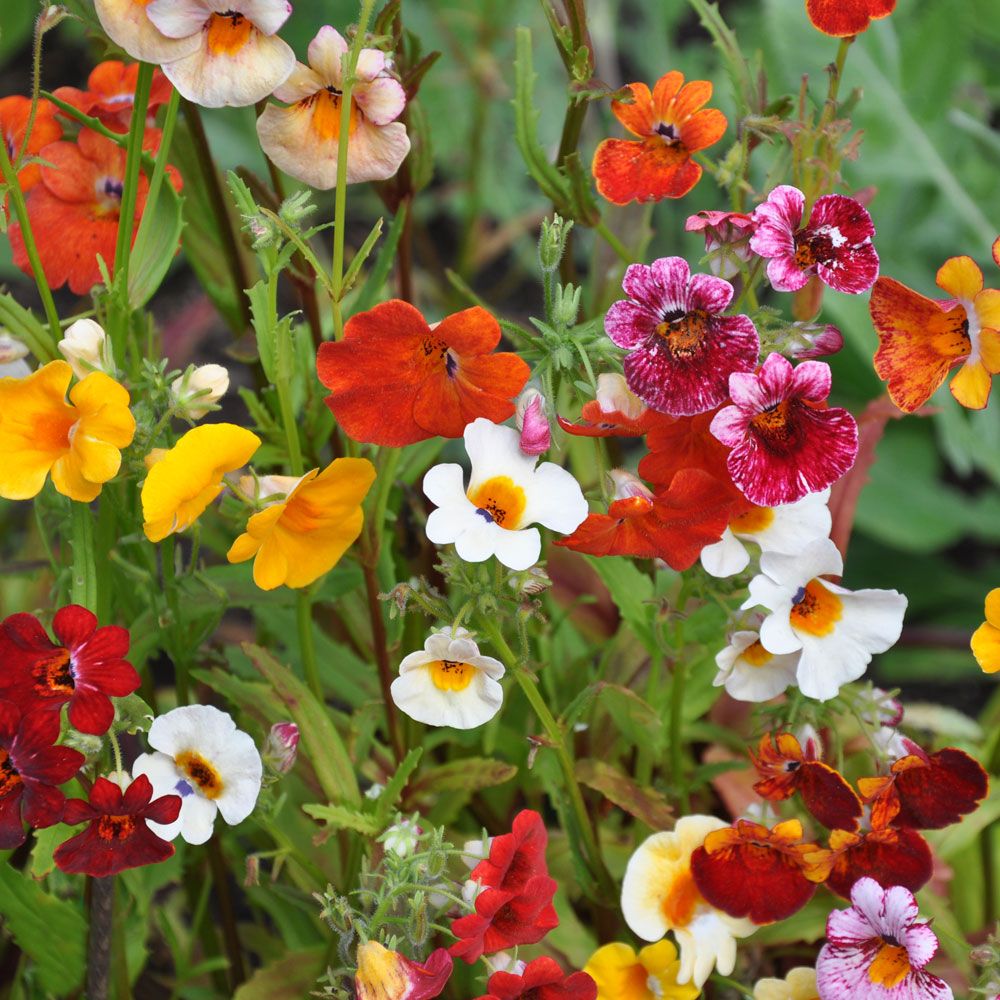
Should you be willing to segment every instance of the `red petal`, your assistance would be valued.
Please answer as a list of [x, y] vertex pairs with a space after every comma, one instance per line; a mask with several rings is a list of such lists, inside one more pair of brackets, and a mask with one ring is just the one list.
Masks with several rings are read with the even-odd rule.
[[895, 8], [896, 0], [806, 0], [806, 9], [809, 17], [814, 26], [823, 33], [836, 37], [845, 37], [858, 34], [866, 30], [870, 25], [871, 20], [888, 16]]
[[[111, 815], [123, 813], [123, 795], [119, 785], [103, 777], [98, 777], [91, 788], [89, 796], [90, 804], [97, 813]], [[141, 775], [137, 781], [145, 781], [148, 786], [148, 779]], [[67, 805], [67, 811], [72, 802], [78, 800], [71, 800]]]
[[122, 802], [122, 813], [130, 815], [144, 815], [152, 797], [153, 791], [151, 783], [146, 775], [139, 775], [125, 790]]
[[817, 821], [830, 829], [855, 830], [863, 811], [862, 803], [853, 789], [840, 773], [822, 762], [810, 761], [804, 763], [798, 770], [798, 787], [806, 807]]
[[173, 823], [178, 817], [182, 803], [180, 796], [176, 795], [166, 795], [153, 800], [149, 805], [141, 810], [141, 815], [146, 819], [161, 824]]
[[95, 615], [87, 609], [78, 605], [69, 605], [59, 610], [53, 618], [53, 630], [61, 643], [72, 651], [83, 644], [94, 635], [98, 625], [98, 621]]
[[12, 850], [23, 844], [26, 839], [26, 832], [21, 816], [21, 807], [23, 792], [23, 786], [17, 786], [15, 790], [0, 799], [0, 850]]
[[847, 848], [836, 860], [825, 883], [830, 889], [848, 900], [851, 889], [858, 878], [865, 876], [873, 878], [885, 889], [898, 884], [915, 893], [929, 881], [933, 870], [933, 861], [929, 845], [915, 830], [902, 829], [883, 833], [861, 835], [860, 841], [854, 846]]
[[511, 833], [498, 836], [492, 840], [488, 857], [480, 862], [471, 872], [470, 877], [486, 886], [513, 892], [520, 892], [529, 879], [540, 874], [547, 874], [545, 855], [547, 843], [547, 832], [539, 812], [525, 809], [519, 812], [513, 821]]
[[915, 757], [908, 757], [894, 764], [896, 790], [900, 801], [900, 810], [893, 822], [897, 826], [925, 829], [939, 829], [958, 822], [962, 816], [975, 810], [988, 791], [988, 776], [980, 764], [968, 754], [956, 748], [946, 748], [929, 756], [929, 763], [924, 766], [900, 766], [906, 762], [920, 760]]
[[[32, 827], [38, 829], [49, 827], [57, 823], [62, 819], [65, 797], [62, 791], [50, 785], [32, 781], [26, 781], [24, 787], [22, 818]], [[83, 756], [79, 755], [82, 763]]]
[[81, 732], [94, 735], [102, 735], [108, 731], [114, 719], [114, 707], [108, 697], [95, 689], [86, 687], [77, 687], [68, 704], [68, 717], [71, 725]]

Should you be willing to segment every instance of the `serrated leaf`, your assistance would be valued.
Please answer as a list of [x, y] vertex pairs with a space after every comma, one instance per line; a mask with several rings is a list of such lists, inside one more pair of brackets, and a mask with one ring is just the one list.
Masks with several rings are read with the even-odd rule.
[[392, 811], [395, 807], [411, 775], [418, 765], [423, 752], [421, 748], [415, 748], [410, 750], [393, 775], [386, 783], [385, 787], [377, 801], [376, 815], [378, 824], [381, 828], [388, 823]]
[[501, 761], [484, 758], [473, 757], [453, 761], [429, 770], [414, 784], [414, 791], [435, 793], [460, 790], [472, 793], [488, 787], [493, 787], [511, 780], [517, 774], [518, 766]]
[[663, 794], [654, 789], [641, 786], [615, 765], [589, 757], [576, 762], [576, 775], [581, 782], [599, 792], [618, 807], [641, 821], [654, 830], [670, 829], [673, 824], [673, 811]]
[[664, 724], [657, 712], [643, 699], [630, 689], [615, 684], [603, 684], [599, 692], [600, 703], [609, 713], [624, 736], [635, 746], [650, 745], [655, 752], [662, 749], [664, 734]]
[[364, 813], [348, 807], [335, 804], [308, 803], [302, 806], [303, 811], [312, 817], [326, 823], [328, 834], [343, 829], [347, 829], [368, 836], [374, 836], [381, 832], [383, 826], [373, 814]]

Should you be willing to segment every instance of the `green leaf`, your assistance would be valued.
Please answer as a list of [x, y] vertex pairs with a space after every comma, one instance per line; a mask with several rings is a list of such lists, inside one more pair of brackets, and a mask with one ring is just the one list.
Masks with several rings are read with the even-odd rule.
[[596, 557], [586, 556], [587, 560], [601, 578], [611, 595], [612, 599], [626, 623], [639, 638], [649, 653], [657, 652], [657, 645], [650, 623], [651, 614], [649, 604], [654, 599], [654, 586], [649, 577], [642, 573], [633, 560], [618, 556]]
[[588, 758], [577, 761], [575, 774], [582, 783], [599, 792], [621, 809], [640, 820], [655, 831], [672, 828], [673, 822], [673, 812], [664, 795], [654, 789], [639, 785], [617, 766], [603, 761]]
[[332, 833], [342, 829], [347, 829], [371, 837], [376, 835], [382, 831], [383, 826], [374, 815], [366, 813], [344, 806], [333, 804], [310, 803], [303, 805], [302, 809], [310, 816], [326, 823], [328, 833]]
[[378, 797], [375, 815], [380, 827], [385, 826], [389, 821], [391, 813], [405, 788], [410, 776], [418, 765], [423, 752], [422, 748], [414, 748], [409, 751], [392, 777], [386, 784], [382, 794]]
[[130, 254], [128, 280], [128, 298], [131, 309], [139, 309], [147, 303], [160, 287], [176, 255], [183, 228], [182, 199], [169, 181], [162, 184], [155, 205], [146, 204], [142, 216], [142, 220]]
[[485, 758], [473, 757], [453, 761], [426, 771], [414, 785], [414, 790], [426, 793], [440, 793], [459, 790], [471, 793], [507, 782], [517, 774], [518, 769], [516, 765]]
[[24, 342], [34, 356], [42, 363], [55, 359], [57, 355], [56, 347], [47, 328], [36, 318], [32, 312], [15, 301], [8, 292], [0, 295], [0, 326], [6, 329], [14, 336]]
[[288, 953], [281, 958], [258, 969], [251, 978], [236, 991], [232, 1000], [297, 1000], [312, 993], [316, 980], [323, 973], [325, 946], [318, 946]]
[[385, 240], [376, 258], [372, 269], [358, 293], [357, 297], [352, 304], [352, 313], [362, 312], [372, 308], [381, 292], [390, 272], [395, 258], [395, 254], [409, 208], [409, 203], [405, 200], [400, 205], [391, 223]]
[[600, 702], [607, 710], [624, 736], [635, 746], [651, 746], [655, 752], [662, 750], [664, 731], [663, 721], [654, 709], [636, 693], [625, 687], [613, 684], [604, 684], [599, 693]]

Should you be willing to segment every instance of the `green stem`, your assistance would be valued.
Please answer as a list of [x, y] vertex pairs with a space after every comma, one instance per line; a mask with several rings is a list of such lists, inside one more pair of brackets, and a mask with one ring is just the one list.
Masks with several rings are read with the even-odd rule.
[[737, 990], [741, 995], [748, 1000], [752, 1000], [752, 995], [749, 989], [743, 984], [733, 979], [721, 975], [714, 972], [711, 976], [711, 982]]
[[674, 663], [673, 672], [673, 685], [671, 690], [670, 745], [671, 778], [678, 802], [683, 801], [685, 796], [683, 774], [683, 702], [687, 676], [687, 666], [682, 650], [678, 649], [678, 656]]
[[291, 354], [291, 327], [287, 324], [282, 325], [277, 322], [277, 289], [278, 271], [274, 270], [268, 276], [268, 321], [276, 333], [276, 373], [275, 384], [278, 395], [280, 411], [286, 439], [290, 469], [293, 476], [303, 476], [304, 467], [298, 427], [295, 417], [291, 393], [291, 379], [293, 368], [293, 362]]
[[300, 645], [300, 651], [306, 682], [317, 700], [322, 704], [325, 698], [319, 672], [312, 615], [312, 596], [311, 589], [307, 588], [297, 593], [297, 623]]
[[604, 220], [600, 220], [595, 227], [596, 231], [614, 251], [621, 261], [629, 265], [634, 262], [633, 256], [618, 237], [610, 230]]
[[92, 513], [89, 504], [80, 502], [71, 502], [71, 532], [72, 558], [71, 601], [93, 611], [97, 602], [96, 568], [94, 554], [94, 530]]
[[[166, 171], [167, 161], [179, 110], [180, 97], [176, 89], [172, 89], [170, 98], [165, 113], [162, 129], [161, 139], [147, 193], [146, 204], [152, 206], [156, 204]], [[151, 223], [154, 216], [151, 212], [148, 217], [144, 214], [141, 220], [137, 238], [137, 242], [140, 236]]]
[[176, 639], [181, 618], [177, 589], [175, 561], [176, 557], [175, 536], [171, 533], [161, 543], [161, 559], [164, 591], [173, 621], [169, 629], [171, 652], [175, 667], [175, 680], [178, 705], [186, 705], [189, 701], [189, 683], [187, 657], [180, 652], [180, 644]]

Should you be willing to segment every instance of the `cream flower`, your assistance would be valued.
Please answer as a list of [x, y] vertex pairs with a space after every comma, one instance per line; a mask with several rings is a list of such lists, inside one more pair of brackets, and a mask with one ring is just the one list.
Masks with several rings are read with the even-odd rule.
[[717, 654], [716, 661], [718, 672], [713, 682], [715, 687], [724, 686], [728, 694], [734, 699], [747, 702], [763, 702], [775, 697], [795, 683], [800, 653], [775, 654], [768, 651], [762, 645], [757, 631], [742, 630], [733, 633], [729, 645]]
[[564, 534], [572, 533], [586, 517], [589, 509], [578, 483], [569, 472], [550, 462], [536, 466], [537, 457], [524, 454], [520, 448], [520, 436], [516, 430], [480, 417], [465, 427], [464, 438], [472, 469], [468, 489], [463, 486], [463, 469], [455, 463], [431, 467], [423, 479], [423, 491], [437, 508], [427, 519], [427, 537], [436, 544], [455, 543], [458, 556], [467, 562], [481, 562], [495, 555], [501, 563], [513, 570], [526, 570], [538, 560], [542, 549], [539, 529], [527, 526], [537, 523]]
[[148, 743], [156, 752], [139, 755], [133, 766], [133, 777], [145, 774], [153, 786], [155, 796], [174, 794], [181, 796], [181, 809], [176, 821], [170, 824], [149, 824], [151, 829], [162, 838], [172, 840], [179, 834], [189, 844], [202, 844], [210, 838], [217, 813], [231, 826], [242, 822], [253, 810], [260, 790], [263, 770], [261, 758], [251, 737], [238, 729], [229, 715], [211, 706], [192, 705], [175, 709], [155, 718], [149, 729]]
[[23, 378], [31, 374], [32, 369], [24, 359], [29, 353], [27, 346], [4, 330], [0, 329], [0, 378]]
[[691, 856], [704, 842], [708, 834], [728, 826], [714, 816], [694, 815], [680, 818], [673, 831], [656, 832], [642, 843], [629, 860], [622, 885], [621, 907], [625, 921], [636, 935], [646, 941], [658, 941], [669, 931], [673, 931], [680, 947], [680, 967], [675, 980], [681, 984], [692, 982], [701, 988], [715, 967], [723, 975], [732, 974], [736, 958], [736, 939], [749, 936], [756, 928], [748, 919], [735, 919], [709, 905], [698, 892], [691, 869]]
[[82, 379], [94, 371], [100, 371], [113, 377], [116, 373], [110, 342], [103, 328], [92, 319], [82, 319], [73, 323], [65, 330], [63, 338], [57, 345], [59, 351], [70, 365], [77, 379]]
[[[322, 191], [336, 187], [341, 116], [342, 58], [348, 49], [345, 39], [330, 25], [322, 27], [308, 47], [309, 66], [298, 63], [287, 80], [274, 90], [274, 96], [290, 106], [268, 105], [256, 123], [261, 148], [282, 171]], [[388, 73], [385, 53], [375, 49], [361, 49], [351, 93], [347, 155], [347, 183], [387, 179], [395, 174], [409, 151], [410, 143], [404, 124], [395, 121], [405, 108], [406, 98], [401, 84]]]
[[818, 1000], [815, 969], [805, 967], [798, 967], [789, 971], [785, 979], [768, 978], [759, 980], [754, 987], [753, 1000]]
[[199, 366], [190, 365], [182, 375], [171, 384], [170, 391], [177, 403], [177, 408], [181, 415], [195, 422], [205, 416], [225, 394], [229, 387], [230, 379], [228, 371], [225, 367], [217, 364], [206, 364]]
[[199, 47], [200, 40], [197, 34], [182, 38], [167, 37], [151, 21], [147, 12], [148, 0], [94, 0], [95, 10], [104, 30], [110, 38], [134, 59], [154, 63], [164, 63], [190, 55]]
[[770, 612], [760, 626], [760, 641], [765, 650], [781, 655], [801, 651], [796, 676], [798, 686], [805, 695], [824, 701], [836, 696], [841, 685], [862, 677], [873, 654], [886, 651], [899, 639], [907, 600], [896, 591], [870, 589], [853, 592], [819, 577], [843, 574], [843, 560], [833, 541], [823, 539], [812, 542], [795, 555], [764, 553], [760, 561], [761, 573], [752, 579], [744, 609], [761, 606]]
[[505, 666], [494, 658], [480, 655], [478, 647], [467, 630], [447, 627], [429, 635], [422, 651], [414, 652], [405, 657], [399, 667], [399, 677], [391, 684], [391, 694], [394, 702], [401, 710], [416, 721], [435, 726], [448, 726], [458, 729], [472, 729], [484, 724], [495, 716], [502, 704], [503, 690], [498, 681], [505, 673]]

